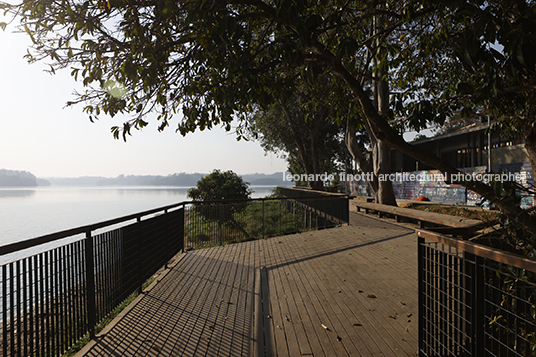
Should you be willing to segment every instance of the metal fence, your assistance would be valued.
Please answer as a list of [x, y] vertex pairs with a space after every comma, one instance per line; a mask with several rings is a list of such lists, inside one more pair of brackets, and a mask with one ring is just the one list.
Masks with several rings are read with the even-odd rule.
[[330, 222], [341, 224], [342, 223], [349, 223], [349, 200], [347, 194], [323, 192], [300, 188], [278, 187], [279, 192], [286, 198], [292, 199], [309, 208], [317, 211]]
[[96, 327], [133, 293], [141, 291], [142, 285], [175, 255], [185, 248], [185, 240], [190, 248], [300, 232], [304, 230], [324, 228], [347, 222], [335, 217], [334, 206], [348, 209], [348, 196], [340, 197], [303, 197], [298, 200], [286, 198], [273, 198], [233, 201], [184, 202], [99, 223], [52, 234], [0, 247], [0, 341], [2, 356], [61, 356], [86, 335], [94, 338]]
[[458, 240], [423, 230], [418, 230], [419, 298], [419, 355], [427, 356], [536, 356], [536, 261], [528, 259], [506, 252], [470, 242]]
[[264, 198], [248, 200], [224, 201], [207, 201], [198, 203], [188, 202], [185, 209], [185, 235], [187, 248], [194, 248], [202, 246], [210, 246], [261, 238], [265, 238], [319, 229], [328, 228], [347, 223], [349, 211], [347, 196], [313, 196], [309, 195], [298, 199], [284, 197], [280, 198]]
[[[88, 226], [82, 227], [0, 247], [0, 257], [15, 253], [18, 257], [0, 265], [0, 311], [1, 323], [0, 342], [3, 356], [60, 356], [88, 333], [94, 338], [95, 327], [133, 293], [141, 290], [142, 284], [170, 259], [184, 248], [184, 210], [174, 205]], [[133, 223], [99, 234], [93, 233], [98, 229], [128, 222]], [[156, 217], [141, 219], [156, 213], [164, 213]], [[51, 243], [57, 246], [51, 249], [44, 246]], [[57, 244], [65, 239], [71, 239], [69, 243]], [[85, 238], [76, 240], [80, 234], [85, 234]]]

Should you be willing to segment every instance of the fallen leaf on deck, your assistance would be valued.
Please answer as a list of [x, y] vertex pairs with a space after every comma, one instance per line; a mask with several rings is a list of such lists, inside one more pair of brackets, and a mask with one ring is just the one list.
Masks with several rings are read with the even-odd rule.
[[278, 324], [277, 327], [277, 328], [282, 330], [282, 326], [281, 328]]
[[289, 322], [291, 322], [289, 317], [286, 315], [285, 314], [285, 319]]
[[398, 317], [390, 315], [387, 317], [394, 319], [396, 319]]
[[372, 294], [370, 294], [366, 296], [368, 297], [366, 298], [376, 298], [376, 296]]
[[358, 326], [358, 327], [363, 325], [359, 323], [354, 323], [353, 326]]
[[158, 346], [152, 346], [152, 350], [153, 349], [158, 352], [159, 352], [160, 354], [161, 350]]
[[358, 293], [363, 293], [365, 291], [361, 290], [358, 290]]
[[337, 341], [342, 341], [342, 338], [339, 336], [337, 336]]
[[412, 316], [412, 313], [408, 313], [407, 316], [408, 318]]
[[405, 306], [407, 305], [405, 303], [401, 301], [400, 303]]
[[325, 330], [330, 331], [331, 331], [326, 325], [322, 324], [321, 325]]

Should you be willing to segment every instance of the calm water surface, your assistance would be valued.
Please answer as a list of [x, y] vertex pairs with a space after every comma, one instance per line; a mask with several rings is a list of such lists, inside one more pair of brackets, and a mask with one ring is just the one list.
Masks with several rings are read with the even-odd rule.
[[[22, 188], [0, 188], [0, 245], [28, 239], [47, 234], [111, 219], [180, 202], [186, 200], [187, 187], [60, 187], [52, 186], [50, 187]], [[271, 193], [273, 186], [251, 186], [254, 191], [253, 197], [265, 197]]]

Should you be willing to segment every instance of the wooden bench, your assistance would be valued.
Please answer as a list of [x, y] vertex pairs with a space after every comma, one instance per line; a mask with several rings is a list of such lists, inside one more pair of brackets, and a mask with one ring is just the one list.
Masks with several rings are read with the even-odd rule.
[[379, 218], [386, 214], [393, 215], [398, 223], [402, 217], [415, 220], [419, 223], [419, 228], [427, 228], [425, 224], [434, 224], [442, 227], [432, 227], [431, 230], [442, 233], [447, 234], [459, 235], [467, 238], [477, 230], [485, 226], [485, 222], [478, 220], [448, 215], [432, 212], [427, 212], [413, 209], [366, 202], [357, 202], [353, 204], [357, 207], [358, 213], [363, 208], [368, 215], [369, 211], [374, 211], [378, 213]]

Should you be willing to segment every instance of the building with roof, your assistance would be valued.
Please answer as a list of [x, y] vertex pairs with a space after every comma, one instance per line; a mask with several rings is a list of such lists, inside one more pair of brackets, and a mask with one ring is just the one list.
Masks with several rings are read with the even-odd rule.
[[[489, 122], [475, 122], [456, 131], [433, 137], [416, 140], [412, 144], [427, 151], [431, 152], [451, 165], [460, 169], [484, 166], [491, 172], [495, 172], [505, 168], [507, 171], [519, 169], [524, 166], [530, 167], [529, 158], [522, 138], [512, 138], [501, 135], [500, 131], [492, 129], [489, 135], [486, 131], [489, 127]], [[392, 150], [391, 167], [393, 172], [400, 172], [430, 170], [434, 169], [398, 151]]]

